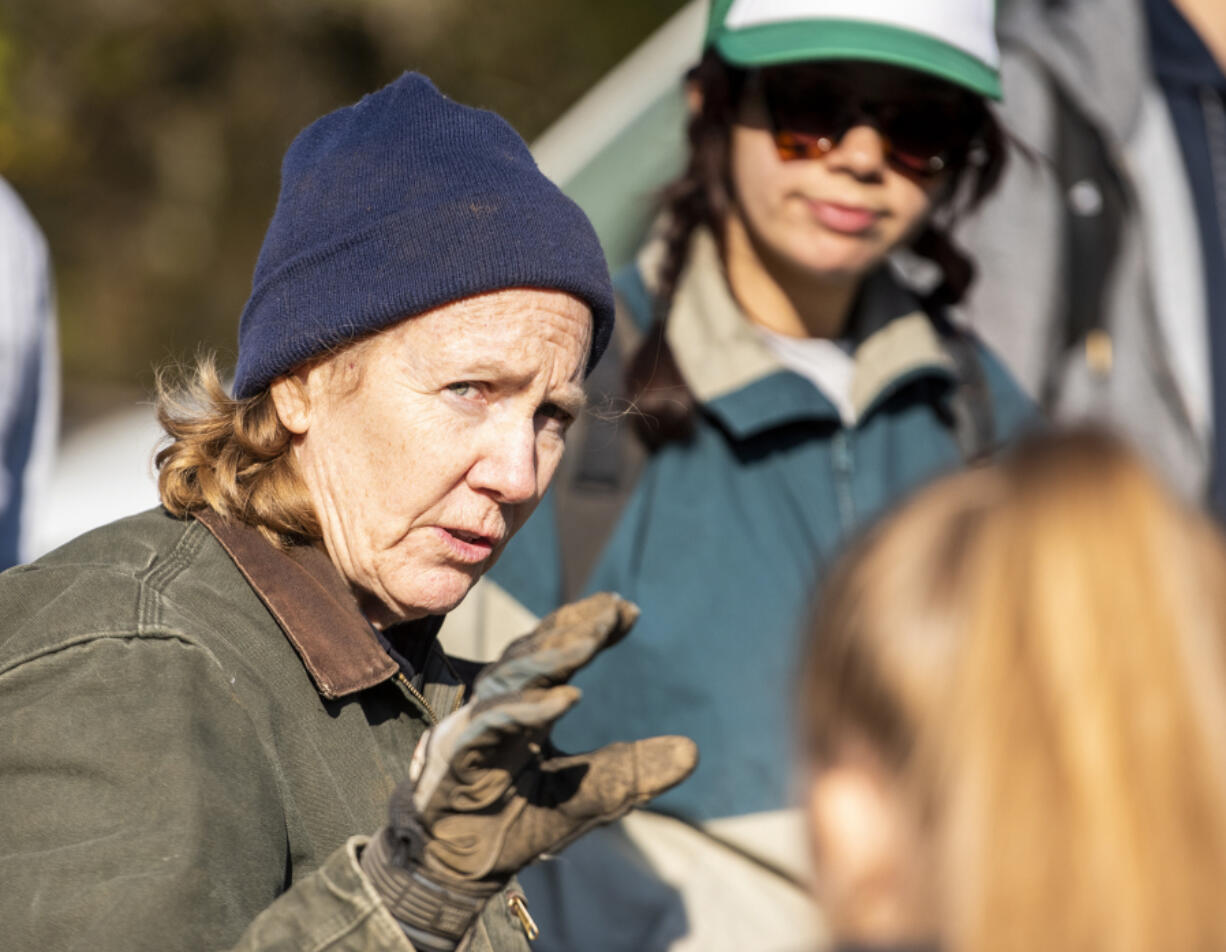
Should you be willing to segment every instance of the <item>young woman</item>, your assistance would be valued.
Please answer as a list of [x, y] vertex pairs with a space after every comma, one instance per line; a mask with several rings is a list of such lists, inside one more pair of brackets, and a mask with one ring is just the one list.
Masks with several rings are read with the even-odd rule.
[[[634, 645], [612, 654], [602, 670], [581, 678], [586, 705], [559, 725], [559, 744], [571, 750], [665, 729], [697, 739], [702, 761], [690, 781], [660, 799], [660, 808], [735, 844], [739, 856], [797, 878], [787, 690], [816, 577], [853, 532], [903, 493], [1006, 440], [1030, 418], [1030, 406], [993, 357], [948, 324], [944, 309], [966, 289], [973, 268], [944, 232], [949, 217], [987, 192], [1000, 175], [1004, 145], [986, 103], [999, 92], [990, 0], [950, 0], [921, 4], [872, 0], [724, 0], [711, 7], [705, 54], [690, 75], [690, 156], [684, 175], [667, 190], [659, 224], [632, 268], [617, 279], [624, 321], [640, 338], [625, 354], [630, 420], [649, 455], [586, 588], [618, 591], [643, 609]], [[695, 948], [771, 948], [736, 897], [688, 909], [684, 933]], [[684, 877], [721, 866], [721, 860], [685, 864]], [[574, 881], [579, 858], [572, 853], [556, 875]], [[557, 941], [593, 948], [591, 933]]]
[[[644, 610], [636, 646], [586, 682], [589, 710], [570, 719], [562, 732], [575, 747], [658, 721], [697, 738], [705, 756], [695, 779], [669, 797], [670, 806], [696, 821], [777, 809], [787, 803], [787, 704], [781, 699], [815, 576], [855, 529], [908, 489], [1009, 437], [1029, 414], [1028, 405], [992, 357], [947, 325], [943, 306], [963, 292], [971, 264], [944, 236], [941, 219], [988, 189], [1001, 173], [1002, 139], [984, 101], [998, 89], [990, 65], [990, 4], [960, 0], [924, 5], [923, 24], [882, 26], [863, 18], [874, 3], [825, 3], [813, 7], [845, 6], [840, 20], [809, 18], [785, 24], [745, 20], [764, 3], [715, 4], [707, 51], [692, 75], [691, 156], [685, 175], [670, 188], [658, 233], [618, 283], [624, 308], [644, 333], [628, 364], [632, 419], [651, 456], [587, 587], [620, 591]], [[904, 281], [886, 259], [905, 250], [933, 265], [926, 294]], [[961, 35], [920, 36], [918, 27], [971, 34], [974, 12], [981, 13], [983, 62], [955, 46]], [[992, 436], [974, 447], [965, 416], [990, 416]]]
[[1226, 910], [1220, 895], [1226, 864], [1226, 548], [1209, 520], [1184, 508], [1116, 439], [1086, 433], [1044, 438], [998, 464], [955, 476], [929, 489], [871, 533], [830, 578], [804, 666], [801, 723], [813, 777], [808, 800], [824, 908], [837, 939], [855, 947], [938, 948], [951, 952], [1211, 950], [1226, 947]]

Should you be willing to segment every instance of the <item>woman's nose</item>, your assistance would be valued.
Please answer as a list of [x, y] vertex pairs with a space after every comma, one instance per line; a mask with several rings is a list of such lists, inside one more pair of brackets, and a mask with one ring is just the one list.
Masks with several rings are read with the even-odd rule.
[[826, 165], [833, 169], [842, 169], [862, 180], [878, 180], [885, 172], [888, 146], [880, 132], [873, 126], [861, 122], [848, 129], [825, 157]]
[[468, 480], [473, 489], [490, 494], [500, 503], [515, 504], [529, 501], [537, 495], [536, 441], [534, 428], [528, 424], [523, 426], [507, 426], [499, 428], [486, 443], [485, 450], [469, 470]]

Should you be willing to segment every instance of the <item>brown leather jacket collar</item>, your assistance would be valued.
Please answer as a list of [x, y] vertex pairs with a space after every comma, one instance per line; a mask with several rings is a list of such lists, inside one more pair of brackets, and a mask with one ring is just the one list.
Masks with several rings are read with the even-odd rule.
[[300, 656], [322, 696], [333, 700], [386, 681], [400, 670], [396, 662], [378, 642], [375, 633], [359, 609], [355, 596], [322, 550], [313, 546], [297, 546], [285, 552], [272, 545], [253, 527], [225, 519], [209, 509], [194, 514], [225, 549], [274, 617]]

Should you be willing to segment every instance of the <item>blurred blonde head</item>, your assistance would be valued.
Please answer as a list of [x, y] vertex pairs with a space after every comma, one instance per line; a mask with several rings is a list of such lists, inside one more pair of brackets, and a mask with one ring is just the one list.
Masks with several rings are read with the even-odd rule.
[[[831, 806], [820, 779], [851, 769], [868, 781], [906, 834], [892, 838], [894, 859], [826, 896], [835, 928], [850, 923], [854, 939], [934, 939], [948, 952], [1209, 950], [1226, 948], [1226, 554], [1213, 526], [1175, 501], [1121, 443], [1099, 432], [1040, 437], [1001, 463], [953, 476], [926, 490], [870, 533], [829, 578], [803, 674], [802, 736], [817, 779], [811, 790], [816, 830]], [[875, 919], [855, 904], [887, 909]], [[825, 882], [839, 882], [838, 870], [825, 869]], [[818, 855], [819, 871], [838, 857]], [[876, 893], [907, 893], [883, 903]]]

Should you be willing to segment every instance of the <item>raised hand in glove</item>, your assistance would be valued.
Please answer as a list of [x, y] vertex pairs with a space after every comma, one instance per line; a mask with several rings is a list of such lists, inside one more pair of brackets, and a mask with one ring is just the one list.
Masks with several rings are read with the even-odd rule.
[[392, 911], [421, 949], [452, 949], [490, 898], [519, 870], [544, 853], [557, 851], [594, 827], [613, 821], [686, 778], [697, 763], [697, 747], [686, 737], [666, 736], [610, 745], [590, 753], [557, 756], [547, 741], [553, 723], [580, 699], [580, 690], [564, 683], [599, 652], [623, 639], [638, 616], [637, 608], [614, 594], [598, 594], [553, 612], [534, 632], [516, 641], [477, 677], [471, 701], [430, 729], [419, 742], [408, 779], [392, 794], [389, 823], [366, 848], [361, 863]]

